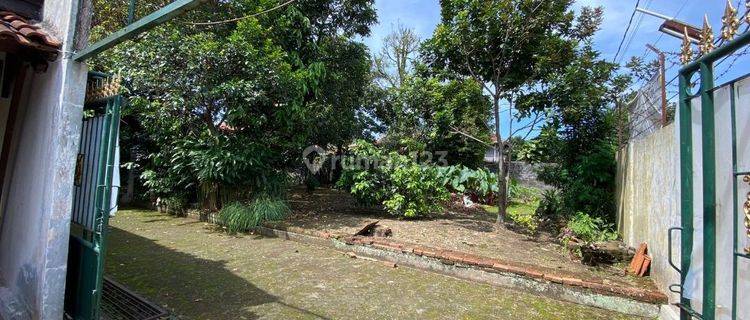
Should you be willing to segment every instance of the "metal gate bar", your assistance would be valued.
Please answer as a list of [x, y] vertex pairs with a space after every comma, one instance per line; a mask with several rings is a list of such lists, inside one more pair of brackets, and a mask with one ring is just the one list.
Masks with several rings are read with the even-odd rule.
[[[681, 181], [681, 223], [682, 227], [681, 240], [682, 247], [681, 268], [681, 287], [684, 287], [692, 253], [693, 231], [693, 167], [692, 120], [691, 100], [696, 97], [701, 97], [702, 144], [703, 182], [701, 187], [703, 198], [703, 266], [703, 319], [714, 319], [716, 307], [716, 203], [715, 184], [716, 180], [714, 102], [714, 81], [713, 64], [719, 59], [729, 55], [750, 43], [750, 33], [746, 32], [737, 38], [689, 63], [679, 71], [679, 105]], [[733, 281], [733, 318], [736, 319], [737, 299], [736, 285], [737, 273], [737, 258], [749, 256], [737, 252], [737, 202], [735, 201], [733, 215], [735, 219], [734, 224], [735, 233], [734, 238]], [[682, 292], [680, 301], [681, 319], [688, 319], [695, 315], [688, 300]], [[700, 91], [695, 95], [689, 92], [690, 80], [696, 72], [700, 75]], [[733, 82], [731, 88], [731, 103], [733, 140], [735, 131], [735, 92]], [[737, 172], [736, 150], [733, 150], [735, 200], [737, 196], [736, 184], [737, 176], [744, 173]], [[736, 141], [733, 141], [733, 149], [736, 149]]]
[[120, 110], [124, 99], [118, 94], [120, 77], [110, 78], [90, 72], [89, 86], [86, 97], [86, 107], [97, 112], [99, 116], [86, 122], [82, 137], [80, 154], [86, 154], [87, 162], [77, 166], [77, 183], [71, 225], [71, 238], [66, 291], [66, 312], [69, 317], [78, 320], [100, 319], [103, 287], [104, 254], [106, 250], [107, 228], [111, 206], [113, 173], [115, 169], [115, 149], [119, 128]]

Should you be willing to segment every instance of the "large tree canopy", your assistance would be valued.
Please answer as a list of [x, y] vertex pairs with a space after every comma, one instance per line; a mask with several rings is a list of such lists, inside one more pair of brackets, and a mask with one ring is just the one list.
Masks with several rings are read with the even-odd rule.
[[[360, 135], [362, 126], [357, 115], [370, 80], [369, 69], [371, 64], [366, 47], [352, 38], [369, 34], [369, 26], [377, 20], [371, 0], [300, 0], [265, 14], [217, 24], [201, 24], [196, 22], [229, 20], [265, 10], [282, 3], [274, 0], [254, 1], [213, 2], [180, 19], [151, 31], [134, 41], [118, 47], [96, 61], [97, 68], [122, 73], [130, 90], [127, 94], [131, 104], [129, 121], [137, 122], [148, 134], [144, 138], [151, 141], [150, 161], [144, 163], [150, 183], [155, 191], [178, 190], [198, 185], [217, 184], [244, 187], [263, 186], [274, 172], [299, 164], [302, 151], [306, 145], [341, 145]], [[97, 7], [95, 35], [111, 31], [108, 12], [114, 5]], [[146, 2], [143, 7], [159, 5], [158, 1]]]
[[[444, 73], [471, 78], [484, 85], [485, 90], [492, 98], [497, 140], [496, 149], [505, 150], [500, 125], [500, 101], [511, 98], [524, 86], [528, 86], [567, 65], [574, 57], [574, 51], [580, 40], [590, 37], [596, 29], [599, 16], [585, 9], [576, 22], [576, 16], [571, 9], [572, 0], [441, 0], [441, 22], [425, 45], [425, 54], [428, 65]], [[507, 168], [503, 161], [498, 161], [498, 222], [503, 222], [507, 203], [506, 190]]]

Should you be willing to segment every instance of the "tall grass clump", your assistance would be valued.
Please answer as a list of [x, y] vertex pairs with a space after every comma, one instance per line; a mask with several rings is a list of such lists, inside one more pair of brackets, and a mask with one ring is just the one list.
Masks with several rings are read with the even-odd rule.
[[249, 203], [235, 202], [223, 207], [219, 213], [219, 218], [222, 224], [227, 230], [230, 233], [246, 232], [260, 225], [266, 221], [276, 221], [284, 219], [291, 211], [287, 204], [284, 200], [267, 197], [257, 197]]

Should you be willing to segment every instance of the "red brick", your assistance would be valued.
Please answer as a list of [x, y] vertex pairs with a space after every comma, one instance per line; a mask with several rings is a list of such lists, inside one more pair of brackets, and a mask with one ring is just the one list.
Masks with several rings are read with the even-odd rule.
[[545, 274], [543, 278], [548, 281], [561, 284], [564, 282], [563, 277], [553, 274]]
[[462, 255], [461, 253], [449, 250], [444, 250], [440, 252], [440, 256], [442, 259], [451, 261], [455, 263], [461, 263], [462, 261]]
[[415, 246], [411, 245], [404, 245], [401, 249], [402, 252], [405, 253], [413, 253], [415, 249]]
[[478, 259], [476, 259], [476, 265], [480, 267], [491, 268], [496, 261], [496, 260], [484, 257], [478, 257]]
[[423, 246], [416, 246], [414, 250], [415, 253], [422, 256], [435, 258], [439, 257], [439, 250], [434, 249], [434, 248]]
[[399, 243], [395, 242], [390, 242], [390, 241], [385, 244], [385, 245], [393, 249], [399, 250], [400, 251], [403, 247], [403, 245]]
[[563, 277], [563, 284], [571, 286], [576, 286], [583, 287], [584, 285], [584, 281], [580, 279], [577, 278]]
[[373, 243], [372, 246], [374, 248], [382, 250], [390, 251], [394, 250], [392, 248], [386, 245], [377, 243]]
[[538, 279], [543, 279], [545, 274], [541, 271], [533, 269], [525, 269], [524, 272], [524, 274], [530, 277]]
[[517, 268], [502, 262], [497, 262], [499, 263], [494, 263], [492, 267], [494, 269], [503, 272], [513, 273], [517, 273]]

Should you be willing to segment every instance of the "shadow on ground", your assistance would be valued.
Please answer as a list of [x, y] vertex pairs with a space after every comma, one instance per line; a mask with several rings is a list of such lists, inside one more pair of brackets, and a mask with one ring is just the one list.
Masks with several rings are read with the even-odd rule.
[[182, 319], [184, 314], [197, 319], [257, 319], [258, 316], [247, 308], [273, 302], [296, 310], [301, 313], [316, 318], [325, 318], [300, 308], [283, 303], [276, 297], [265, 292], [243, 278], [232, 273], [226, 266], [226, 262], [203, 259], [197, 256], [173, 250], [148, 239], [112, 226], [109, 235], [109, 247], [107, 259], [107, 274], [132, 289], [167, 308], [175, 316]]

